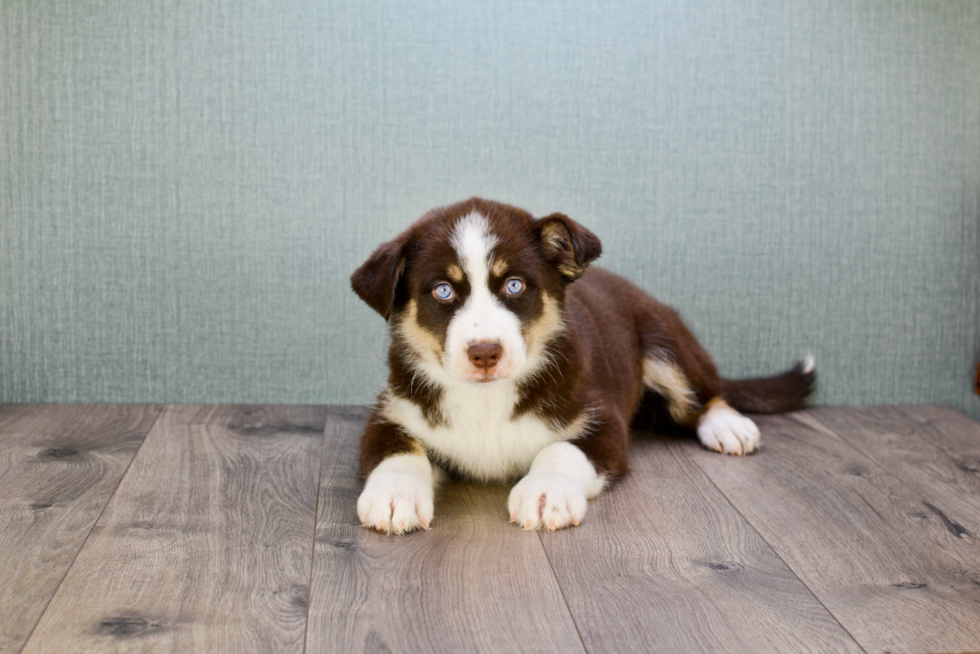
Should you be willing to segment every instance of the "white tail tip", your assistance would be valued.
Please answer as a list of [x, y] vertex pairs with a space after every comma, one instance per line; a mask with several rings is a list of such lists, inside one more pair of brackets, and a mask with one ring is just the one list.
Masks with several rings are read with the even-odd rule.
[[803, 363], [803, 371], [806, 375], [812, 373], [815, 369], [815, 358], [812, 353], [808, 353], [804, 358]]

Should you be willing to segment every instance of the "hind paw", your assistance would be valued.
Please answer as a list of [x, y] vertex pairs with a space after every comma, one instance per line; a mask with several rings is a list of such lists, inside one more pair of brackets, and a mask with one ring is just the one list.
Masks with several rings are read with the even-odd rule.
[[701, 443], [707, 448], [717, 452], [736, 455], [750, 454], [760, 447], [760, 433], [758, 428], [752, 420], [742, 415], [723, 402], [717, 402], [701, 417], [697, 431]]

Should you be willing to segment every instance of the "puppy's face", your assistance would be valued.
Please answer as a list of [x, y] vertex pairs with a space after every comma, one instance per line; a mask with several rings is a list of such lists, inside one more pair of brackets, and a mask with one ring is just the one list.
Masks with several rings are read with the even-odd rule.
[[543, 357], [548, 341], [561, 330], [564, 286], [582, 274], [588, 263], [599, 255], [602, 247], [595, 236], [566, 217], [556, 214], [537, 221], [524, 211], [505, 205], [475, 199], [432, 211], [392, 241], [381, 246], [352, 276], [353, 290], [391, 322], [395, 348], [403, 349], [405, 355], [437, 381], [486, 383], [518, 376], [533, 369]]

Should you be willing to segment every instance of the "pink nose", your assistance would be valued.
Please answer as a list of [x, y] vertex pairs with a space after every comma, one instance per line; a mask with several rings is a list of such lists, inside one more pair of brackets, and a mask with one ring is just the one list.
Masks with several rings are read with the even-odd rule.
[[488, 370], [496, 366], [502, 354], [502, 349], [499, 343], [491, 342], [482, 342], [473, 345], [468, 348], [468, 356], [471, 363], [478, 368]]

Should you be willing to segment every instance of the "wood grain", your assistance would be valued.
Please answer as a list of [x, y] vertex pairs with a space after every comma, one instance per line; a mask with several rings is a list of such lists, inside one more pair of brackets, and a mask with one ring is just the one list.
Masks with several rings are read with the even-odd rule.
[[925, 405], [905, 407], [881, 407], [883, 412], [892, 411], [907, 418], [914, 427], [915, 432], [923, 439], [933, 444], [955, 460], [958, 468], [962, 471], [975, 476], [980, 481], [980, 423], [957, 411], [945, 406]]
[[434, 530], [403, 537], [382, 536], [357, 525], [357, 438], [368, 410], [359, 408], [243, 407], [45, 406], [0, 406], [0, 651], [54, 651], [301, 651], [344, 651], [440, 652], [473, 651], [662, 651], [842, 651], [980, 651], [980, 424], [944, 407], [829, 408], [759, 419], [765, 447], [753, 457], [734, 458], [703, 451], [689, 438], [640, 436], [633, 448], [634, 475], [593, 503], [582, 527], [553, 534], [520, 531], [506, 522], [507, 488], [449, 482], [438, 492]]
[[[624, 482], [593, 501], [584, 524], [573, 530], [540, 534], [588, 651], [697, 652], [860, 652], [855, 642], [691, 461], [690, 454], [699, 448], [692, 438], [655, 438], [648, 434], [635, 436], [630, 455], [633, 472]], [[742, 460], [720, 456], [729, 466], [738, 467]]]
[[[958, 546], [945, 548], [951, 556], [960, 556], [964, 567], [977, 567], [977, 579], [980, 584], [980, 505], [980, 474], [971, 467], [976, 454], [980, 454], [980, 424], [947, 408], [931, 419], [929, 410], [910, 407], [902, 411], [892, 407], [840, 407], [831, 410], [817, 409], [795, 416], [806, 424], [821, 425], [831, 430], [901, 480], [906, 489], [920, 497], [926, 518], [947, 530]], [[949, 455], [946, 448], [962, 455]]]
[[583, 652], [582, 646], [542, 547], [534, 532], [524, 532], [507, 523], [506, 504], [508, 489], [449, 482], [436, 494], [436, 517], [430, 531], [390, 537], [360, 527], [354, 508], [361, 484], [357, 477], [357, 439], [368, 413], [364, 410], [336, 409], [328, 414], [309, 617], [308, 650], [314, 652], [382, 651], [387, 652]]
[[156, 424], [28, 642], [24, 651], [127, 651], [136, 650], [230, 652], [303, 650], [319, 464], [325, 411], [315, 407], [168, 407]]
[[56, 405], [7, 405], [0, 407], [0, 652], [18, 652], [37, 622], [156, 419], [161, 407], [152, 406]]
[[720, 489], [867, 652], [908, 652], [967, 651], [980, 649], [980, 585], [977, 578], [977, 551], [975, 540], [953, 536], [941, 518], [924, 503], [930, 500], [911, 479], [909, 471], [894, 471], [861, 452], [847, 440], [813, 418], [804, 415], [759, 417], [765, 448], [758, 454], [736, 462], [709, 452], [698, 451], [694, 459]]

